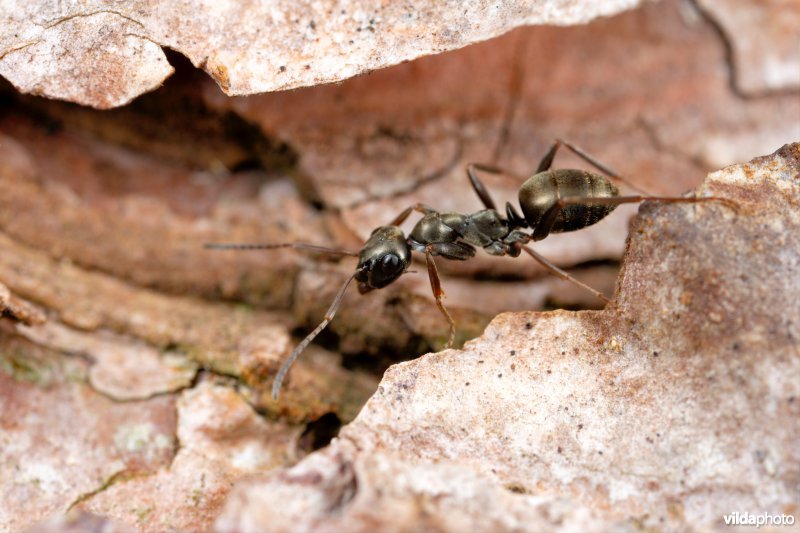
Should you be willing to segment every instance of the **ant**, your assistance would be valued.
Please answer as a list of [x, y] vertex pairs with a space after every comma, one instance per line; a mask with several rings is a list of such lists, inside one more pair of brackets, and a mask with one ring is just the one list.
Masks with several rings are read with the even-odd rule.
[[[595, 224], [607, 216], [620, 204], [647, 201], [694, 203], [712, 201], [724, 203], [736, 210], [736, 203], [717, 197], [664, 197], [644, 195], [620, 196], [617, 187], [602, 175], [578, 169], [550, 169], [559, 148], [563, 146], [609, 177], [637, 189], [618, 174], [575, 146], [558, 138], [542, 159], [535, 173], [522, 184], [518, 194], [522, 215], [507, 201], [503, 217], [476, 172], [512, 175], [502, 169], [491, 165], [469, 164], [467, 170], [469, 181], [485, 208], [472, 214], [442, 213], [422, 204], [416, 204], [405, 209], [390, 224], [376, 228], [359, 252], [341, 250], [303, 243], [261, 244], [205, 244], [207, 249], [244, 250], [291, 248], [358, 257], [356, 270], [341, 287], [320, 324], [299, 343], [286, 360], [275, 377], [271, 395], [277, 400], [282, 383], [291, 366], [306, 347], [332, 320], [350, 283], [355, 279], [361, 294], [386, 287], [407, 272], [413, 252], [424, 253], [435, 303], [449, 323], [449, 338], [446, 348], [452, 347], [455, 337], [455, 323], [442, 302], [444, 296], [434, 257], [462, 261], [473, 258], [479, 246], [491, 255], [518, 257], [523, 251], [554, 274], [591, 292], [606, 303], [611, 303], [603, 294], [579, 281], [528, 246], [531, 241], [539, 241], [554, 233], [575, 231]], [[400, 226], [414, 210], [423, 215], [406, 238]]]

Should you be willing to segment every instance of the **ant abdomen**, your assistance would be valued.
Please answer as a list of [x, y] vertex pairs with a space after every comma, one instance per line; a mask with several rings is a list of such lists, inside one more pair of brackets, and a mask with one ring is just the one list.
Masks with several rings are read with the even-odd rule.
[[535, 231], [549, 211], [555, 208], [560, 199], [581, 197], [586, 199], [585, 203], [570, 203], [562, 206], [547, 233], [554, 233], [574, 231], [595, 224], [614, 210], [617, 205], [609, 204], [592, 204], [590, 198], [607, 198], [617, 196], [619, 191], [616, 186], [601, 175], [582, 170], [570, 169], [556, 169], [537, 173], [524, 182], [519, 191], [519, 201], [521, 209], [528, 224]]

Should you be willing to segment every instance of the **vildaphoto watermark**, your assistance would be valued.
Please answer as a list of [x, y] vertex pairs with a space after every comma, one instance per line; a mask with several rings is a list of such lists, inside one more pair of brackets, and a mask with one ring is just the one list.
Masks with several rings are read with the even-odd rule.
[[795, 524], [795, 518], [793, 515], [781, 514], [770, 514], [766, 512], [757, 514], [746, 512], [734, 512], [729, 514], [723, 515], [724, 525], [737, 526], [743, 525], [759, 527], [766, 526], [790, 526]]

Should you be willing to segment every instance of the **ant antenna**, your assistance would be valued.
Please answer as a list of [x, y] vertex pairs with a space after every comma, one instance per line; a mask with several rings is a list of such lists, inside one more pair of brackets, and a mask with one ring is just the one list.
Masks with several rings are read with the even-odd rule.
[[[296, 347], [283, 364], [276, 376], [272, 390], [272, 398], [277, 401], [282, 383], [291, 366], [308, 345], [330, 322], [334, 318], [346, 290], [350, 283], [360, 271], [356, 270], [348, 279], [340, 289], [321, 323], [307, 336]], [[307, 243], [248, 244], [244, 243], [206, 243], [203, 248], [218, 250], [261, 250], [285, 248], [291, 248], [332, 254], [358, 257], [359, 253], [347, 250], [336, 249]]]
[[278, 399], [279, 394], [282, 383], [291, 366], [302, 352], [308, 345], [331, 321], [334, 317], [337, 311], [346, 290], [351, 282], [359, 272], [357, 269], [348, 279], [340, 289], [321, 323], [298, 344], [283, 364], [276, 376], [273, 385], [272, 392], [272, 396], [274, 400]]
[[228, 243], [206, 243], [203, 247], [207, 249], [224, 250], [262, 250], [267, 249], [290, 248], [320, 252], [341, 255], [358, 257], [358, 252], [331, 248], [307, 243], [290, 243], [268, 244], [250, 244]]

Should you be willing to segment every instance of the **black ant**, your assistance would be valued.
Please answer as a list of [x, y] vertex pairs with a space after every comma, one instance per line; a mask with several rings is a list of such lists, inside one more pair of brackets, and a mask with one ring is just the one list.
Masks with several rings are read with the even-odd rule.
[[[529, 247], [526, 243], [542, 240], [552, 233], [575, 231], [593, 225], [608, 215], [620, 204], [648, 201], [695, 203], [709, 201], [723, 202], [736, 210], [736, 203], [717, 197], [663, 197], [643, 195], [620, 196], [617, 187], [602, 175], [575, 169], [551, 169], [553, 159], [562, 145], [608, 176], [635, 188], [615, 172], [572, 144], [559, 139], [554, 142], [540, 163], [534, 175], [527, 179], [518, 191], [521, 216], [510, 203], [506, 203], [505, 217], [499, 213], [488, 191], [477, 175], [477, 171], [511, 175], [498, 167], [480, 164], [468, 164], [467, 172], [471, 185], [486, 208], [473, 214], [443, 213], [421, 204], [408, 207], [389, 224], [375, 229], [359, 253], [302, 243], [264, 244], [207, 244], [206, 248], [243, 250], [292, 248], [359, 257], [359, 261], [355, 271], [340, 289], [321, 323], [299, 343], [281, 367], [274, 381], [272, 395], [277, 400], [282, 383], [290, 367], [305, 348], [333, 319], [348, 286], [355, 279], [361, 294], [388, 286], [406, 272], [411, 262], [412, 250], [425, 254], [427, 269], [436, 305], [449, 322], [449, 339], [446, 347], [452, 347], [455, 337], [455, 323], [442, 302], [443, 293], [434, 257], [463, 261], [472, 258], [479, 246], [492, 255], [517, 257], [523, 251], [556, 275], [586, 289], [605, 302], [611, 302], [603, 294], [577, 280]], [[423, 215], [407, 237], [399, 227], [414, 210]]]

